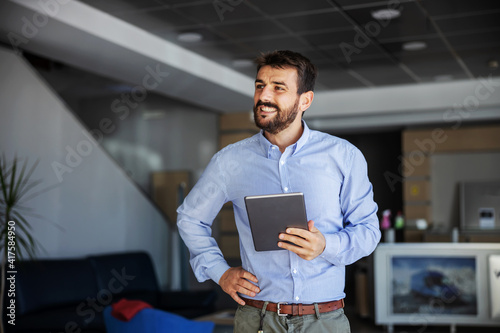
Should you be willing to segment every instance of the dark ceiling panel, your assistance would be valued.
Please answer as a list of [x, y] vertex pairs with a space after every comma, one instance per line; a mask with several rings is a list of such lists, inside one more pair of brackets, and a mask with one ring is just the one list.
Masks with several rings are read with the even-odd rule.
[[394, 64], [395, 63], [388, 59], [372, 59], [374, 60], [369, 60], [354, 62], [351, 67], [352, 69], [371, 82], [376, 85], [391, 85], [415, 83], [413, 79], [399, 67]]
[[262, 37], [267, 38], [268, 36], [279, 35], [286, 35], [287, 33], [273, 22], [266, 20], [258, 20], [260, 21], [245, 22], [241, 23], [227, 24], [214, 27], [214, 30], [233, 39], [237, 39], [256, 38]]
[[436, 22], [442, 31], [446, 33], [457, 31], [469, 31], [483, 30], [487, 28], [492, 29], [497, 29], [500, 25], [500, 12], [479, 15], [464, 16], [455, 18], [436, 20]]
[[357, 33], [352, 28], [348, 28], [343, 31], [338, 31], [338, 30], [326, 32], [314, 33], [308, 33], [302, 35], [308, 42], [315, 46], [320, 48], [325, 47], [340, 47], [340, 44], [345, 43], [354, 44]]
[[495, 30], [475, 33], [464, 33], [447, 35], [446, 38], [452, 45], [456, 49], [461, 49], [466, 48], [487, 46], [491, 46], [495, 45], [500, 46], [500, 29]]
[[296, 16], [279, 19], [276, 20], [283, 24], [289, 29], [294, 32], [301, 32], [306, 31], [321, 30], [341, 28], [348, 28], [352, 25], [338, 12], [328, 12], [326, 13], [322, 13], [307, 15]]
[[315, 64], [317, 63], [326, 62], [332, 62], [332, 61], [331, 57], [330, 57], [323, 52], [315, 49], [311, 49], [309, 50], [305, 50], [301, 51], [301, 55], [302, 54]]
[[406, 39], [409, 37], [414, 37], [435, 34], [436, 32], [430, 24], [422, 12], [415, 3], [404, 3], [398, 8], [401, 8], [401, 16], [389, 21], [378, 21], [371, 16], [372, 11], [380, 9], [386, 9], [388, 6], [380, 6], [376, 7], [351, 10], [345, 12], [350, 16], [362, 27], [366, 29], [371, 36], [378, 40], [389, 38], [399, 38]]
[[263, 12], [269, 15], [273, 16], [287, 14], [321, 10], [328, 9], [332, 8], [331, 4], [326, 0], [292, 1], [288, 0], [248, 0], [249, 3], [257, 7]]
[[309, 49], [308, 45], [307, 45], [300, 40], [294, 37], [284, 36], [286, 37], [279, 37], [267, 39], [256, 39], [251, 41], [247, 41], [243, 42], [243, 44], [255, 50], [257, 56], [261, 52], [271, 51], [276, 50], [283, 50], [285, 49], [294, 50], [298, 52]]
[[[346, 71], [341, 69], [324, 69], [320, 66], [318, 66], [318, 83], [328, 89], [339, 89], [356, 88], [360, 88], [365, 87], [360, 81], [356, 79]], [[332, 108], [336, 107], [333, 104]]]
[[[209, 3], [192, 6], [180, 6], [175, 8], [176, 11], [201, 23], [208, 24], [232, 22], [237, 20], [253, 18], [257, 18], [261, 15], [242, 2], [235, 6], [219, 7], [215, 4], [219, 2]], [[225, 8], [230, 8], [232, 9], [225, 10]]]
[[466, 75], [464, 71], [453, 56], [448, 52], [421, 53], [417, 52], [413, 54], [405, 54], [401, 56], [401, 61], [424, 81], [434, 81], [444, 77], [461, 78], [466, 78]]
[[493, 76], [500, 76], [500, 68], [495, 69], [488, 67], [488, 62], [492, 60], [500, 61], [500, 46], [495, 46], [491, 47], [487, 47], [479, 49], [463, 50], [459, 51], [459, 55], [469, 68], [476, 77], [480, 76], [485, 77], [492, 75]]
[[432, 0], [422, 0], [421, 2], [424, 8], [428, 11], [431, 16], [447, 16], [461, 14], [468, 14], [480, 11], [485, 11], [500, 10], [500, 1], [496, 0], [438, 0], [440, 1]]
[[322, 49], [327, 55], [336, 60], [336, 62], [345, 67], [349, 66], [354, 62], [360, 61], [364, 61], [368, 59], [383, 58], [387, 58], [388, 56], [376, 46], [370, 43], [364, 48], [349, 49], [341, 47], [324, 48]]

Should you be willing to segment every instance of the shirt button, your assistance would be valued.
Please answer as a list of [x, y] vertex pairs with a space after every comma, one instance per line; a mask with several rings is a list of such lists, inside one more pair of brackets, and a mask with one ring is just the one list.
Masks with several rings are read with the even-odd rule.
[[296, 295], [295, 300], [298, 301], [299, 299], [298, 295], [297, 297]]
[[288, 187], [285, 187], [284, 190], [286, 193], [288, 191]]
[[294, 269], [293, 272], [293, 274], [296, 274], [297, 273], [297, 269]]
[[283, 165], [285, 164], [285, 161], [281, 161], [280, 164]]

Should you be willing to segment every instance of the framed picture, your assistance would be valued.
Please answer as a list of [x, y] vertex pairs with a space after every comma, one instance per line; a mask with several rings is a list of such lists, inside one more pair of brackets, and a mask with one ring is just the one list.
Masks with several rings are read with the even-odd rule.
[[380, 244], [375, 252], [374, 259], [375, 285], [375, 305], [376, 323], [390, 326], [399, 324], [425, 327], [435, 325], [455, 325], [500, 326], [500, 285], [500, 244], [472, 243], [396, 243], [392, 244]]
[[392, 286], [392, 308], [394, 314], [405, 313], [418, 313], [433, 314], [437, 313], [450, 314], [477, 315], [477, 279], [476, 258], [464, 256], [457, 257], [453, 256], [393, 256], [391, 262], [393, 275]]

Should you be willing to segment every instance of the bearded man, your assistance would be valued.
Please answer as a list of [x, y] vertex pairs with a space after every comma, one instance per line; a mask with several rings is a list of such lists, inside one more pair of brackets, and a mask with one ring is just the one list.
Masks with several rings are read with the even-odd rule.
[[[178, 210], [178, 225], [180, 233], [190, 252], [190, 263], [199, 282], [212, 279], [238, 303], [234, 331], [239, 333], [264, 331], [273, 332], [350, 332], [349, 322], [344, 313], [345, 266], [373, 252], [381, 237], [371, 183], [368, 179], [366, 162], [360, 151], [347, 141], [325, 133], [309, 129], [302, 117], [313, 101], [315, 80], [317, 75], [316, 67], [305, 57], [295, 52], [285, 50], [267, 53], [257, 58], [257, 72], [254, 97], [254, 120], [261, 131], [252, 137], [225, 147], [214, 156], [201, 177]], [[244, 196], [303, 192], [308, 220], [308, 229], [289, 228], [277, 238], [277, 245], [284, 250], [259, 252], [255, 251], [244, 200]], [[211, 226], [219, 211], [226, 202], [232, 202], [240, 241], [241, 267], [229, 267], [211, 233]]]

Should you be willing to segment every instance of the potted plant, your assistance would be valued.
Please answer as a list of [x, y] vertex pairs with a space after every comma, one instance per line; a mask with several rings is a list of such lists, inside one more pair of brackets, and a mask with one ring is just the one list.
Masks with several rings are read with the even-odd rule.
[[15, 270], [17, 260], [28, 257], [33, 259], [38, 249], [38, 245], [33, 236], [31, 227], [26, 216], [36, 216], [27, 208], [21, 204], [36, 195], [33, 191], [41, 182], [40, 180], [30, 180], [38, 164], [38, 160], [29, 167], [27, 158], [22, 161], [15, 157], [12, 161], [8, 162], [4, 154], [0, 158], [0, 243], [1, 263], [0, 306], [0, 313], [3, 317], [0, 321], [0, 333], [5, 333], [4, 322], [4, 303], [8, 306], [16, 300], [12, 292], [6, 303], [3, 302], [6, 292], [6, 285], [7, 281], [6, 272]]

